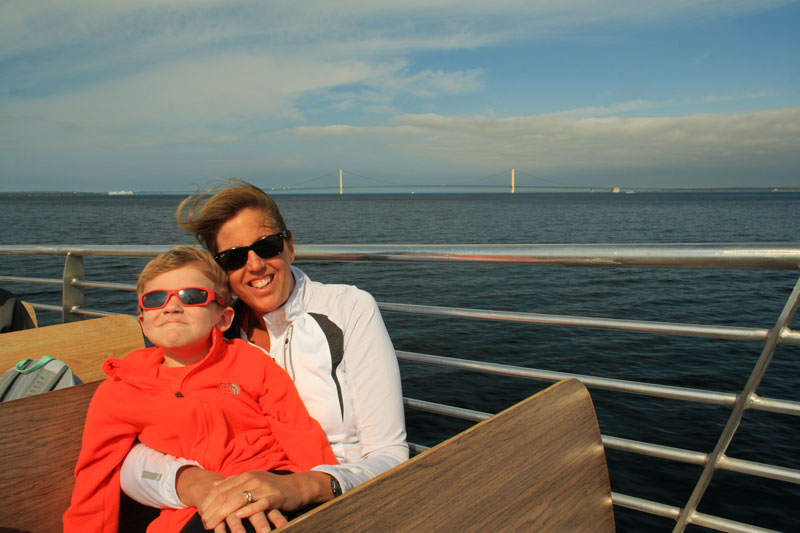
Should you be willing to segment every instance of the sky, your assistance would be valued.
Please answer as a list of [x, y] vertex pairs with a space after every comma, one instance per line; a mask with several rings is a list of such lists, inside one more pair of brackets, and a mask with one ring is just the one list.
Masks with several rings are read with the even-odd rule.
[[513, 168], [517, 187], [800, 187], [800, 2], [777, 0], [316, 0], [135, 0], [5, 0], [0, 3], [0, 191], [192, 191], [218, 178], [240, 178], [266, 188], [338, 188], [340, 168], [345, 186], [377, 187], [441, 185], [497, 186], [509, 183]]

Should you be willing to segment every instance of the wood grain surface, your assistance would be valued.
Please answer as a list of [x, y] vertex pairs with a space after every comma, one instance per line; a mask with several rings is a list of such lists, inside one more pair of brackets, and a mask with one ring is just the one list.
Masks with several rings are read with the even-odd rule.
[[80, 385], [16, 400], [0, 403], [0, 417], [3, 427], [0, 437], [0, 503], [0, 531], [29, 531], [35, 533], [61, 531], [61, 516], [68, 506], [74, 482], [73, 471], [79, 454], [84, 421], [89, 402], [100, 380], [89, 384]]
[[598, 425], [589, 393], [578, 380], [562, 381], [400, 465], [378, 477], [296, 519], [279, 530], [286, 533], [330, 531], [364, 532], [371, 531], [458, 531], [607, 532], [615, 529], [608, 473]]
[[103, 379], [102, 362], [109, 357], [121, 357], [134, 350], [145, 347], [144, 340], [138, 320], [130, 315], [118, 315], [5, 333], [0, 336], [0, 373], [12, 367], [19, 361], [27, 358], [38, 359], [46, 355], [62, 360], [70, 366], [75, 374], [85, 383]]

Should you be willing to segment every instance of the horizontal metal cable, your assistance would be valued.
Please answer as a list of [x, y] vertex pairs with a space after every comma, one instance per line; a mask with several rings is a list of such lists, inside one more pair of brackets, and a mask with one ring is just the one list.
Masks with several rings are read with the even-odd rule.
[[613, 504], [625, 508], [676, 520], [680, 513], [680, 508], [640, 498], [613, 492], [611, 493]]
[[406, 406], [417, 409], [471, 421], [478, 422], [482, 421], [493, 415], [488, 413], [432, 402], [404, 397], [403, 401]]
[[22, 283], [41, 284], [45, 284], [60, 285], [64, 282], [62, 279], [50, 278], [40, 278], [24, 277], [4, 276], [0, 276], [0, 282], [11, 282]]
[[690, 518], [689, 523], [721, 531], [733, 533], [779, 533], [777, 531], [748, 524], [703, 513], [695, 512]]
[[29, 302], [25, 301], [30, 304], [35, 310], [40, 310], [53, 311], [62, 312], [64, 307], [46, 304], [38, 304]]
[[[395, 245], [373, 244], [352, 245], [295, 245], [297, 261], [363, 261], [501, 263], [540, 265], [587, 266], [708, 267], [775, 269], [799, 270], [800, 266], [800, 244], [794, 243], [667, 244], [411, 244]], [[132, 245], [121, 246], [105, 245], [82, 246], [78, 245], [46, 246], [39, 245], [19, 246], [0, 245], [0, 254], [106, 256], [150, 257], [168, 250], [174, 246]]]
[[[605, 435], [601, 438], [606, 448], [674, 461], [697, 465], [704, 465], [709, 455], [705, 453], [687, 450]], [[718, 469], [730, 471], [783, 481], [800, 484], [800, 470], [762, 463], [723, 456], [717, 464]]]
[[704, 464], [708, 454], [700, 452], [696, 452], [667, 446], [653, 444], [617, 437], [602, 435], [602, 441], [605, 448], [611, 449], [675, 461], [698, 465]]
[[97, 310], [78, 308], [72, 308], [71, 313], [79, 315], [99, 317], [114, 316], [118, 315], [120, 313], [114, 313]]
[[[569, 378], [579, 379], [588, 387], [665, 398], [725, 406], [732, 406], [738, 395], [731, 393], [724, 393], [679, 387], [653, 384], [577, 374], [536, 369], [432, 355], [401, 351], [396, 351], [399, 360], [499, 375], [504, 375], [551, 382]], [[774, 409], [776, 403], [762, 399], [751, 404], [749, 408], [759, 410], [780, 412], [785, 414], [800, 415], [800, 402], [780, 401], [778, 407], [781, 409]]]
[[639, 266], [761, 268], [797, 270], [800, 263], [800, 246], [796, 243], [734, 243], [730, 244], [562, 244], [426, 245], [415, 244], [401, 245], [308, 245], [295, 247], [297, 260], [436, 262], [468, 262], [579, 266]]
[[73, 280], [72, 285], [78, 287], [85, 287], [109, 289], [125, 291], [136, 291], [137, 289], [135, 285], [131, 284], [126, 284], [106, 282], [98, 282]]
[[751, 461], [733, 458], [726, 456], [722, 456], [718, 462], [717, 468], [745, 474], [755, 475], [759, 476], [797, 484], [800, 484], [800, 470]]
[[[602, 435], [602, 442], [606, 448], [652, 457], [703, 466], [709, 454], [606, 435]], [[800, 484], [800, 471], [794, 469], [744, 460], [725, 457], [718, 464], [719, 469], [731, 471]], [[480, 422], [493, 415], [488, 413], [405, 397], [403, 397], [404, 405], [408, 407], [443, 415], [475, 422]]]
[[752, 395], [746, 408], [756, 410], [767, 411], [777, 413], [793, 415], [800, 415], [800, 403], [795, 401], [775, 399], [761, 397], [757, 395]]
[[168, 251], [180, 244], [174, 245], [126, 245], [122, 246], [112, 245], [60, 245], [56, 246], [36, 245], [24, 245], [16, 246], [0, 245], [0, 254], [35, 255], [50, 255], [63, 256], [71, 254], [78, 256], [119, 257], [154, 257], [160, 253]]
[[[680, 508], [644, 499], [618, 493], [612, 491], [612, 500], [614, 504], [620, 507], [677, 520], [680, 513]], [[778, 533], [772, 530], [702, 513], [693, 513], [690, 523], [717, 530], [734, 533]]]
[[747, 328], [724, 326], [709, 326], [705, 325], [602, 318], [577, 316], [471, 309], [379, 302], [380, 309], [386, 311], [435, 316], [516, 322], [544, 325], [552, 325], [574, 327], [583, 327], [612, 330], [713, 338], [732, 340], [765, 341], [769, 332], [767, 328]]

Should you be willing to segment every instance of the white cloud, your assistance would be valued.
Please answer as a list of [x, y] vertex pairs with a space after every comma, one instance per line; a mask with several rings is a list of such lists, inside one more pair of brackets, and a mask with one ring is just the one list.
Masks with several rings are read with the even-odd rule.
[[555, 116], [566, 116], [576, 118], [587, 117], [606, 116], [633, 111], [639, 111], [662, 106], [663, 104], [656, 103], [643, 100], [634, 100], [607, 106], [589, 106], [557, 112], [552, 114]]
[[611, 116], [633, 112], [642, 112], [650, 110], [657, 110], [686, 108], [700, 104], [712, 104], [730, 102], [738, 102], [768, 98], [776, 96], [775, 91], [750, 91], [740, 94], [713, 94], [694, 99], [652, 101], [640, 99], [617, 103], [606, 106], [588, 106], [551, 113], [555, 116], [565, 116], [575, 118], [582, 118]]
[[[220, 53], [188, 61], [183, 61], [97, 83], [79, 90], [45, 97], [20, 100], [6, 107], [37, 125], [37, 139], [45, 142], [48, 135], [40, 133], [50, 125], [63, 124], [75, 129], [71, 141], [115, 146], [192, 142], [204, 142], [219, 135], [219, 130], [235, 128], [240, 136], [253, 131], [283, 127], [286, 121], [305, 121], [297, 100], [307, 94], [315, 95], [318, 102], [330, 102], [335, 110], [347, 110], [363, 105], [370, 110], [381, 109], [384, 115], [397, 94], [405, 93], [425, 97], [473, 90], [480, 85], [480, 72], [474, 69], [462, 72], [431, 71], [411, 72], [406, 62], [372, 63], [360, 60], [324, 61], [301, 55]], [[362, 86], [362, 89], [341, 93], [330, 89], [343, 86]]]
[[[730, 161], [742, 159], [785, 161], [797, 146], [789, 134], [798, 118], [796, 108], [761, 114], [712, 115], [672, 118], [621, 118], [616, 115], [672, 110], [691, 102], [635, 98], [616, 104], [585, 105], [550, 115], [499, 117], [407, 114], [409, 100], [417, 103], [413, 111], [440, 109], [434, 103], [486, 90], [488, 73], [465, 60], [449, 70], [436, 61], [424, 63], [424, 53], [445, 54], [546, 38], [583, 39], [585, 28], [602, 24], [654, 24], [754, 12], [785, 4], [789, 0], [561, 0], [407, 0], [403, 2], [372, 1], [154, 0], [125, 1], [89, 0], [10, 0], [0, 3], [0, 116], [15, 117], [0, 122], [4, 161], [20, 161], [20, 167], [37, 159], [37, 150], [84, 155], [75, 175], [92, 166], [94, 154], [131, 148], [194, 145], [235, 149], [253, 142], [280, 146], [283, 160], [311, 160], [307, 145], [287, 146], [277, 136], [293, 140], [326, 139], [361, 142], [350, 158], [368, 157], [360, 146], [370, 144], [369, 158], [393, 161], [402, 156], [486, 168], [520, 163], [552, 170], [566, 161], [573, 167], [636, 165], [666, 161]], [[695, 97], [697, 104], [774, 97], [774, 89], [743, 91]], [[341, 126], [313, 127], [347, 115]], [[505, 105], [495, 100], [474, 113]], [[520, 114], [512, 108], [497, 115]], [[264, 165], [253, 156], [253, 168]]]
[[451, 72], [444, 72], [440, 70], [424, 70], [404, 78], [395, 78], [389, 81], [402, 83], [404, 89], [413, 94], [423, 97], [430, 97], [442, 94], [454, 94], [474, 91], [482, 86], [481, 76], [483, 72], [479, 69], [470, 69], [465, 71]]
[[294, 128], [293, 134], [317, 138], [326, 136], [380, 139], [405, 153], [443, 161], [456, 166], [489, 169], [517, 166], [549, 173], [566, 169], [618, 170], [648, 168], [682, 168], [693, 173], [715, 166], [733, 168], [742, 165], [755, 169], [764, 166], [797, 168], [800, 160], [800, 107], [735, 115], [698, 115], [668, 118], [575, 118], [565, 115], [524, 116], [505, 118], [483, 117], [451, 117], [433, 114], [421, 115], [399, 115], [390, 124], [376, 127], [338, 126]]
[[98, 47], [97, 55], [112, 63], [114, 57], [134, 58], [140, 53], [202, 50], [211, 45], [258, 47], [267, 44], [289, 50], [312, 50], [326, 58], [401, 54], [415, 51], [469, 48], [521, 38], [528, 40], [565, 33], [571, 34], [587, 24], [610, 23], [641, 23], [716, 15], [725, 16], [766, 9], [785, 4], [791, 0], [659, 0], [655, 1], [585, 0], [540, 1], [526, 0], [421, 0], [398, 2], [376, 2], [367, 0], [331, 1], [264, 2], [260, 0], [156, 0], [117, 2], [98, 0], [74, 0], [67, 3], [57, 0], [10, 0], [0, 4], [0, 58], [64, 47]]
[[200, 125], [224, 127], [224, 123], [235, 123], [238, 129], [252, 121], [265, 120], [276, 122], [288, 119], [297, 120], [300, 116], [293, 102], [297, 94], [334, 85], [359, 82], [370, 75], [371, 66], [357, 61], [342, 62], [335, 64], [309, 61], [304, 58], [278, 57], [262, 57], [238, 54], [227, 54], [177, 64], [100, 83], [82, 90], [40, 99], [22, 100], [11, 105], [15, 112], [40, 121], [69, 123], [86, 131], [91, 131], [111, 142], [117, 137], [123, 142], [125, 138], [140, 134], [151, 137], [151, 142], [161, 142], [160, 137], [195, 129]]
[[[483, 71], [473, 68], [452, 70], [419, 68], [409, 62], [408, 55], [415, 52], [470, 49], [517, 39], [536, 40], [538, 35], [572, 34], [583, 25], [602, 22], [655, 20], [715, 13], [726, 15], [781, 4], [780, 0], [713, 0], [637, 2], [570, 0], [555, 2], [520, 0], [421, 0], [393, 3], [362, 0], [278, 2], [239, 0], [109, 2], [101, 0], [76, 0], [72, 2], [11, 0], [0, 5], [0, 54], [12, 67], [0, 85], [17, 98], [39, 99], [75, 93], [87, 100], [115, 99], [115, 94], [144, 92], [154, 97], [152, 107], [163, 118], [155, 89], [173, 94], [182, 101], [166, 100], [179, 114], [201, 95], [220, 94], [228, 100], [252, 102], [251, 89], [270, 96], [279, 95], [273, 106], [293, 110], [294, 100], [313, 91], [345, 85], [362, 85], [380, 92], [354, 91], [349, 104], [390, 105], [397, 95], [408, 94], [423, 98], [474, 91], [484, 86]], [[318, 93], [325, 98], [342, 105], [340, 96]], [[266, 71], [272, 75], [268, 83], [258, 83]], [[255, 77], [254, 88], [241, 87]], [[137, 87], [127, 92], [121, 84]], [[149, 106], [138, 104], [146, 115]], [[263, 103], [253, 110], [260, 113]]]

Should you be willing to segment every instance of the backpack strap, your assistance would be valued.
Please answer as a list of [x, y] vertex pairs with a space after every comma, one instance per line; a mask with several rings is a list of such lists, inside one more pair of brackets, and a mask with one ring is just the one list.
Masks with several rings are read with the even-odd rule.
[[[50, 356], [45, 356], [37, 361], [26, 359], [19, 362], [15, 367], [3, 374], [0, 384], [0, 401], [10, 400], [41, 393], [74, 384], [76, 380], [67, 364]], [[61, 384], [62, 379], [67, 376], [67, 382]]]
[[15, 369], [17, 373], [22, 374], [28, 374], [41, 368], [54, 359], [50, 355], [46, 355], [32, 365], [28, 366], [32, 359], [25, 359], [19, 362], [15, 365]]

